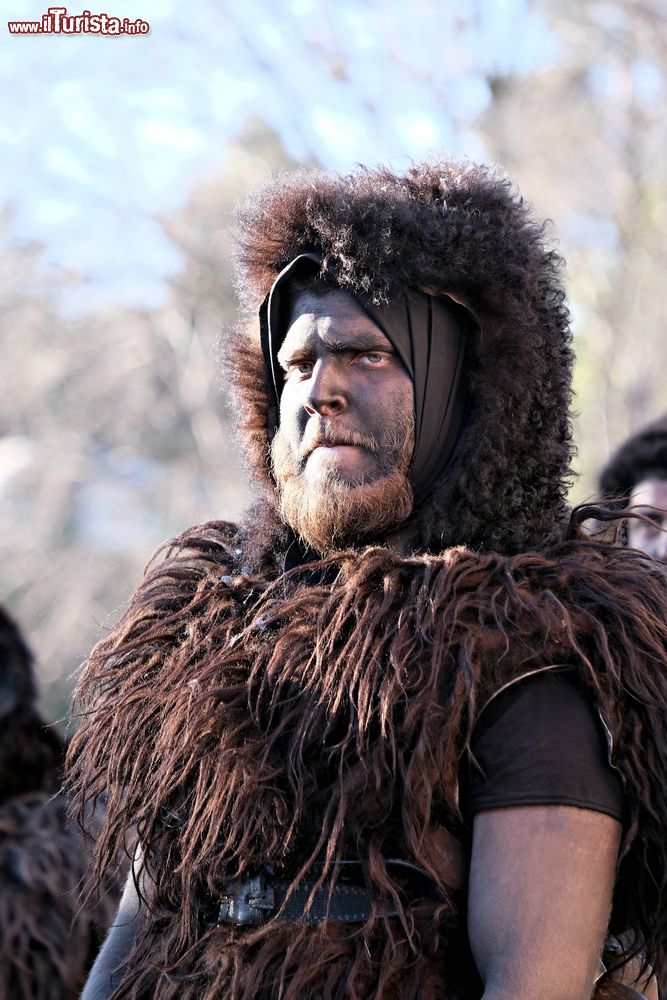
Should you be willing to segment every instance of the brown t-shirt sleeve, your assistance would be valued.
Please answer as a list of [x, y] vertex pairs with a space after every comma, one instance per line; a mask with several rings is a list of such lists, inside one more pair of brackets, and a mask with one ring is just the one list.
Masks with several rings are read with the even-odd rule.
[[471, 742], [472, 758], [468, 756], [460, 771], [461, 803], [464, 816], [469, 820], [480, 810], [523, 805], [570, 805], [605, 813], [623, 822], [625, 815], [625, 799], [620, 775], [609, 763], [607, 739], [600, 717], [572, 669], [558, 669], [535, 674], [512, 685], [491, 701], [481, 714]]

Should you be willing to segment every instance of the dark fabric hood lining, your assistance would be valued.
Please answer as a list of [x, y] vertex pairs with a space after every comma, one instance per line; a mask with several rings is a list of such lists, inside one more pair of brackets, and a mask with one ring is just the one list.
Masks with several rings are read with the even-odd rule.
[[[363, 293], [348, 292], [392, 343], [413, 382], [415, 413], [415, 444], [410, 471], [410, 477], [417, 503], [428, 495], [448, 465], [464, 421], [467, 395], [463, 376], [466, 328], [472, 329], [472, 320], [464, 308], [444, 297], [435, 297], [410, 289], [387, 307], [377, 307]], [[287, 282], [310, 274], [314, 278], [319, 277], [322, 259], [317, 253], [306, 253], [296, 257], [278, 275], [260, 310], [260, 332], [263, 355], [273, 395], [274, 425], [269, 427], [270, 437], [275, 433], [284, 381], [277, 354], [284, 339], [288, 318], [285, 314], [283, 290]]]

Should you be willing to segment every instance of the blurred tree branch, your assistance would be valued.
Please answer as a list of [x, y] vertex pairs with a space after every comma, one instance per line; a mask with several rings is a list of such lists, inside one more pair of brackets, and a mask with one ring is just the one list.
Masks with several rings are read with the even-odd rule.
[[667, 191], [663, 172], [667, 154], [666, 80], [667, 8], [659, 1], [542, 0], [538, 8], [546, 15], [561, 46], [558, 60], [525, 82], [511, 78], [494, 81], [494, 104], [481, 125], [493, 157], [500, 160], [538, 211], [556, 220], [561, 246], [568, 262], [568, 287], [573, 309], [577, 361], [575, 407], [578, 412], [575, 428], [581, 477], [573, 498], [580, 499], [595, 491], [597, 472], [609, 453], [625, 436], [666, 408], [667, 363], [662, 326], [667, 307], [667, 239]]
[[47, 282], [40, 280], [40, 249], [12, 241], [10, 220], [6, 219], [7, 241], [0, 259], [2, 304], [4, 393], [0, 398], [0, 515], [4, 529], [0, 538], [0, 593], [21, 622], [37, 651], [46, 709], [57, 716], [65, 713], [70, 674], [100, 635], [100, 623], [109, 623], [138, 581], [150, 553], [159, 543], [198, 520], [237, 517], [247, 502], [216, 357], [221, 327], [236, 324], [229, 260], [232, 206], [271, 171], [292, 166], [275, 135], [263, 124], [250, 122], [241, 142], [227, 151], [227, 165], [222, 174], [198, 186], [181, 214], [164, 222], [165, 233], [182, 251], [186, 266], [172, 283], [164, 307], [154, 310], [118, 308], [74, 321], [57, 313]]

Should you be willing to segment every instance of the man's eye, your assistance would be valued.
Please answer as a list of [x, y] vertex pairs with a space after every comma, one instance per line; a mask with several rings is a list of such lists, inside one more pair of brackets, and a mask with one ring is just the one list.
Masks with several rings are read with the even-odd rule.
[[377, 365], [382, 363], [386, 360], [387, 356], [384, 352], [365, 352], [360, 356], [362, 360], [367, 361], [371, 365]]
[[294, 373], [299, 374], [311, 374], [313, 367], [313, 363], [308, 361], [292, 361], [287, 367], [287, 375]]

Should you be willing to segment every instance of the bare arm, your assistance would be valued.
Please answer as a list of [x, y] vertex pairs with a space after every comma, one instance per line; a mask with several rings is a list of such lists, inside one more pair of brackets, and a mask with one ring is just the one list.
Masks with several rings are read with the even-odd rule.
[[[92, 968], [81, 996], [81, 1000], [106, 1000], [119, 984], [123, 973], [123, 964], [132, 947], [138, 926], [144, 915], [144, 905], [136, 889], [135, 877], [141, 878], [141, 854], [138, 848], [129, 874], [124, 889], [116, 916]], [[145, 893], [145, 884], [141, 890]]]
[[618, 821], [602, 813], [565, 806], [526, 806], [480, 812], [475, 816], [469, 891], [468, 929], [472, 951], [485, 988], [484, 1000], [590, 1000], [609, 917], [622, 829]]

